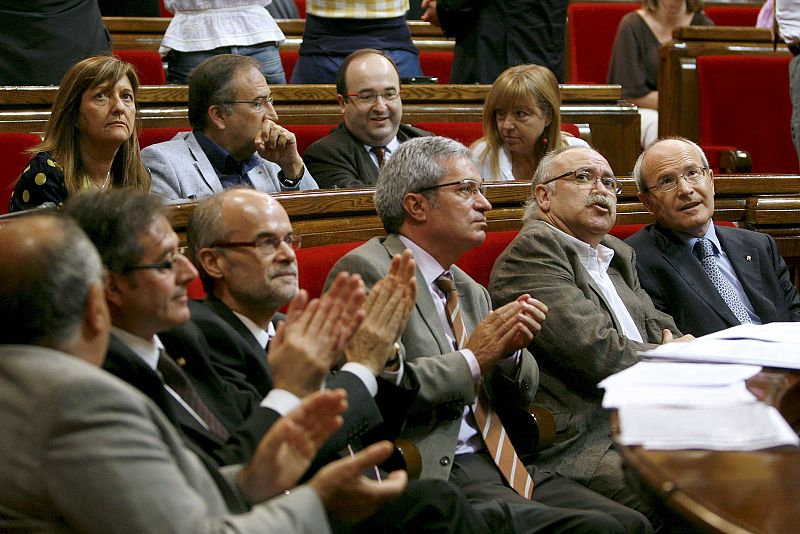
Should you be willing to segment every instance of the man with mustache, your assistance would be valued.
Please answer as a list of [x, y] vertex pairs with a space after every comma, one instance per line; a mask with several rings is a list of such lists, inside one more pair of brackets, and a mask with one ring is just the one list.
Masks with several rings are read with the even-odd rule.
[[644, 512], [655, 519], [636, 493], [627, 489], [623, 476], [620, 456], [613, 448], [608, 416], [601, 406], [602, 393], [596, 386], [602, 379], [639, 361], [637, 351], [649, 349], [680, 335], [672, 319], [656, 309], [638, 281], [633, 250], [619, 240], [607, 234], [614, 224], [619, 185], [606, 159], [593, 149], [580, 147], [568, 147], [550, 153], [541, 161], [533, 178], [531, 198], [526, 209], [523, 227], [515, 239], [498, 258], [491, 275], [489, 290], [496, 306], [513, 301], [523, 294], [530, 294], [548, 305], [548, 319], [529, 347], [536, 355], [541, 368], [540, 386], [535, 401], [554, 412], [558, 433], [555, 444], [537, 456], [537, 466], [553, 469], [616, 501]]
[[[699, 336], [744, 323], [759, 324], [778, 321], [800, 321], [800, 298], [774, 240], [767, 234], [713, 224], [714, 202], [714, 177], [704, 153], [695, 143], [683, 138], [662, 139], [650, 145], [640, 156], [634, 169], [640, 200], [655, 218], [657, 222], [641, 230], [625, 241], [636, 250], [638, 258], [637, 269], [642, 286], [650, 296], [657, 308], [672, 315], [681, 330]], [[704, 264], [705, 257], [713, 260]]]
[[326, 136], [309, 146], [304, 155], [304, 160], [321, 188], [354, 188], [374, 185], [383, 162], [388, 159], [400, 144], [411, 138], [430, 135], [430, 133], [401, 123], [402, 105], [398, 70], [391, 58], [381, 51], [373, 49], [361, 49], [349, 55], [338, 69], [336, 78], [337, 98], [344, 122]]

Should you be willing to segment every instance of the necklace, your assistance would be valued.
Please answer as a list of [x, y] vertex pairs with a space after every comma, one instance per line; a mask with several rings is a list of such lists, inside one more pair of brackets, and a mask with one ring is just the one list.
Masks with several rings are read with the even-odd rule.
[[105, 179], [102, 185], [98, 185], [94, 180], [90, 180], [92, 185], [93, 185], [100, 191], [106, 191], [108, 188], [110, 184], [110, 171], [108, 171]]

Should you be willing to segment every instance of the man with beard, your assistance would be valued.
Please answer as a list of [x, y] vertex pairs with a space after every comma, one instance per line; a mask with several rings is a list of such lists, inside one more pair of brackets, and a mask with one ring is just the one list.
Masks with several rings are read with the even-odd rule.
[[639, 510], [656, 519], [636, 494], [625, 486], [620, 455], [613, 449], [608, 417], [601, 406], [602, 393], [596, 385], [606, 377], [639, 362], [638, 351], [651, 349], [680, 335], [671, 317], [657, 310], [638, 282], [633, 249], [607, 233], [615, 223], [618, 183], [607, 161], [596, 150], [580, 147], [568, 147], [549, 153], [541, 162], [533, 178], [532, 193], [520, 233], [498, 259], [492, 272], [489, 289], [495, 306], [501, 306], [525, 294], [533, 295], [548, 306], [548, 319], [529, 347], [536, 354], [541, 373], [536, 402], [548, 408], [556, 417], [557, 435], [555, 444], [537, 456], [537, 467], [555, 470], [618, 502]]

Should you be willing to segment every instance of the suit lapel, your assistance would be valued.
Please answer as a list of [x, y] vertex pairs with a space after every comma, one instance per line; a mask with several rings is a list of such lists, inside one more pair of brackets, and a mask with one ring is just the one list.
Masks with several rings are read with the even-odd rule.
[[193, 133], [186, 138], [187, 145], [195, 161], [195, 165], [201, 178], [209, 189], [215, 193], [223, 192], [223, 187], [213, 167], [197, 141]]
[[264, 349], [243, 322], [231, 311], [229, 307], [219, 300], [214, 297], [209, 296], [204, 300], [204, 304], [212, 310], [235, 330], [248, 344], [256, 353], [263, 353]]
[[768, 322], [775, 317], [775, 307], [773, 303], [764, 297], [765, 293], [758, 249], [752, 246], [748, 247], [743, 241], [740, 235], [733, 229], [718, 226], [715, 230], [721, 245], [756, 313], [763, 322]]

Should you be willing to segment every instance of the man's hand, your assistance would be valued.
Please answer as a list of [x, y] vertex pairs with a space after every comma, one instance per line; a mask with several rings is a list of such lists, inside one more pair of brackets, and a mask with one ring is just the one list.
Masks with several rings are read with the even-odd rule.
[[369, 479], [361, 474], [361, 472], [383, 462], [392, 454], [393, 446], [389, 441], [382, 441], [362, 450], [354, 456], [343, 458], [324, 467], [309, 481], [308, 485], [317, 492], [330, 516], [345, 524], [352, 525], [372, 515], [381, 505], [397, 496], [405, 489], [407, 482], [407, 475], [405, 471], [394, 471], [381, 482]]
[[411, 311], [416, 300], [416, 264], [410, 250], [405, 250], [402, 255], [397, 255], [393, 257], [389, 273], [372, 288], [364, 306], [365, 318], [346, 348], [345, 353], [347, 361], [360, 363], [366, 366], [377, 376], [384, 368], [388, 359], [393, 353], [393, 346], [404, 330]]
[[306, 471], [320, 446], [342, 423], [341, 415], [347, 408], [346, 394], [345, 390], [328, 390], [318, 392], [308, 397], [294, 410], [276, 422], [262, 438], [250, 462], [238, 473], [237, 484], [247, 500], [252, 503], [258, 503], [294, 486], [302, 474]]
[[255, 140], [255, 148], [261, 157], [279, 165], [285, 176], [288, 180], [296, 180], [302, 177], [304, 170], [304, 164], [298, 152], [296, 140], [294, 134], [271, 120], [265, 118]]
[[687, 342], [695, 339], [693, 335], [687, 334], [675, 340], [672, 332], [668, 329], [662, 329], [662, 338], [661, 345], [672, 342]]
[[499, 359], [527, 346], [541, 330], [541, 324], [546, 318], [547, 306], [525, 293], [513, 301], [490, 313], [475, 329], [470, 336], [465, 347], [473, 352], [481, 368], [481, 373], [485, 374], [492, 369]]
[[363, 317], [361, 308], [365, 295], [363, 283], [358, 275], [345, 275], [338, 276], [329, 291], [319, 299], [315, 299], [306, 304], [308, 297], [302, 289], [289, 305], [287, 320], [279, 325], [275, 336], [270, 343], [268, 360], [273, 377], [274, 387], [286, 390], [302, 398], [319, 389], [345, 343], [349, 340]]
[[421, 8], [425, 10], [421, 17], [421, 20], [426, 21], [435, 26], [441, 27], [441, 25], [438, 18], [438, 14], [436, 8], [437, 4], [437, 0], [422, 0], [421, 4]]

